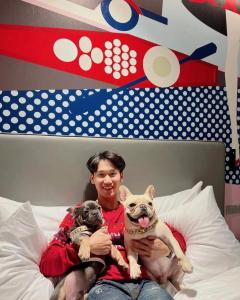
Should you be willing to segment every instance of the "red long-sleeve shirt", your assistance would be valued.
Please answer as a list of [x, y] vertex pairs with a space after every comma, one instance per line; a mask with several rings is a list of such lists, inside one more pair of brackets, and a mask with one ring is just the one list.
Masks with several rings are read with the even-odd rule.
[[[78, 246], [74, 245], [69, 239], [66, 233], [73, 225], [74, 221], [71, 215], [68, 213], [61, 223], [59, 232], [54, 236], [48, 247], [42, 256], [40, 264], [40, 271], [47, 277], [61, 276], [75, 266], [82, 263], [81, 262], [78, 256]], [[111, 210], [109, 211], [102, 209], [103, 217], [105, 221], [105, 225], [108, 227], [108, 231], [111, 236], [113, 244], [117, 247], [126, 261], [127, 261], [126, 252], [124, 246], [123, 234], [124, 230], [124, 208], [121, 203], [116, 210]], [[122, 270], [113, 260], [108, 254], [105, 258], [106, 269], [100, 279], [119, 280], [130, 280], [129, 274], [126, 270]], [[186, 244], [182, 235], [173, 228], [169, 226], [173, 233], [173, 234], [178, 241], [183, 251], [186, 251]], [[142, 278], [148, 278], [144, 267], [142, 267]]]

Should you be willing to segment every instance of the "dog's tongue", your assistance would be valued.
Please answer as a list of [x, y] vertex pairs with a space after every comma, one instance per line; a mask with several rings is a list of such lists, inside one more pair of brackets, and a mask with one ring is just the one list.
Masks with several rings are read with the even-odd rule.
[[138, 222], [141, 227], [144, 228], [148, 227], [150, 221], [148, 217], [142, 217], [138, 219]]

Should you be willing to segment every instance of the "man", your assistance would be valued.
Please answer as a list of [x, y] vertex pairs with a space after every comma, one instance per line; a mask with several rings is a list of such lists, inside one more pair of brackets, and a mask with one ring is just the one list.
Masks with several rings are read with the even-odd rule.
[[[88, 168], [91, 173], [91, 183], [95, 185], [98, 197], [98, 202], [102, 208], [102, 211], [106, 226], [108, 227], [108, 232], [99, 231], [92, 235], [90, 245], [91, 253], [98, 255], [104, 255], [109, 254], [112, 242], [120, 251], [124, 258], [126, 254], [123, 241], [124, 221], [124, 208], [120, 201], [119, 192], [119, 188], [123, 180], [123, 171], [125, 167], [125, 163], [122, 157], [115, 153], [106, 151], [101, 153], [97, 153], [88, 160], [87, 164]], [[89, 291], [88, 300], [98, 300], [103, 298], [107, 300], [139, 299], [140, 300], [148, 299], [163, 300], [173, 299], [168, 293], [155, 282], [149, 279], [144, 269], [142, 267], [142, 277], [138, 280], [131, 280], [129, 273], [121, 270], [113, 261], [108, 255], [106, 258], [106, 269], [94, 287]], [[157, 246], [154, 240], [148, 240], [146, 239], [140, 242], [136, 241], [134, 245], [139, 254], [147, 255], [151, 255], [151, 253]], [[164, 252], [168, 252], [167, 246]]]
[[[81, 262], [78, 256], [78, 246], [68, 241], [67, 232], [74, 222], [72, 217], [69, 213], [64, 219], [60, 225], [60, 230], [55, 236], [42, 256], [40, 267], [41, 272], [47, 277], [51, 277], [55, 285], [58, 284], [55, 290], [56, 297], [50, 299], [58, 299], [58, 289], [64, 285], [66, 297], [66, 300], [78, 300], [81, 293], [91, 288], [88, 297], [89, 300], [107, 299], [116, 300], [134, 299], [143, 300], [147, 299], [162, 300], [172, 300], [173, 298], [161, 287], [155, 282], [149, 279], [146, 271], [142, 266], [142, 277], [138, 280], [132, 280], [129, 276], [128, 271], [121, 269], [113, 260], [109, 254], [112, 243], [116, 246], [127, 261], [123, 238], [124, 224], [124, 207], [120, 201], [119, 188], [123, 180], [123, 172], [125, 168], [125, 162], [123, 158], [117, 154], [109, 151], [105, 151], [96, 154], [88, 159], [87, 166], [91, 174], [90, 177], [91, 183], [95, 185], [98, 198], [97, 200], [101, 207], [104, 220], [105, 220], [105, 227], [92, 234], [90, 238], [90, 251], [93, 257], [90, 263], [94, 266], [87, 274], [84, 281], [82, 276], [86, 263]], [[148, 238], [132, 242], [132, 245], [139, 254], [148, 256], [159, 255], [165, 256], [169, 254], [169, 248], [158, 239]], [[92, 272], [98, 272], [97, 283], [92, 287], [94, 283], [92, 280]], [[105, 268], [103, 272], [103, 264]]]

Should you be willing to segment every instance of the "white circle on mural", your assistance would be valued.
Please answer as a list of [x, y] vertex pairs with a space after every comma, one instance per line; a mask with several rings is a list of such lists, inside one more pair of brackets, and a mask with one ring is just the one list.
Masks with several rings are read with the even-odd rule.
[[98, 64], [100, 64], [103, 60], [103, 53], [101, 49], [99, 48], [93, 48], [91, 52], [91, 57], [94, 62]]
[[114, 62], [119, 63], [120, 63], [121, 59], [119, 55], [114, 55], [113, 60]]
[[63, 38], [64, 39], [60, 39], [55, 42], [53, 48], [54, 53], [59, 60], [66, 62], [70, 62], [74, 61], [77, 57], [78, 53], [78, 50], [76, 46], [71, 40]]
[[10, 129], [10, 125], [8, 123], [4, 123], [6, 124], [3, 124], [3, 129], [5, 130], [9, 130]]
[[116, 63], [113, 64], [113, 68], [115, 71], [119, 71], [121, 67], [120, 68], [120, 64]]
[[113, 52], [114, 54], [119, 55], [121, 52], [120, 48], [118, 47], [114, 47]]
[[18, 95], [18, 91], [16, 90], [12, 90], [11, 93], [12, 96], [17, 96]]
[[11, 112], [10, 114], [10, 110], [6, 109], [3, 111], [3, 115], [6, 117], [10, 116]]
[[111, 74], [112, 72], [112, 67], [110, 66], [106, 66], [104, 69], [107, 74]]
[[138, 53], [134, 50], [132, 50], [130, 51], [130, 55], [132, 58], [136, 58], [137, 54]]
[[121, 45], [121, 41], [118, 39], [114, 39], [113, 44], [118, 47]]
[[125, 61], [125, 60], [121, 62], [122, 67], [126, 69], [130, 66], [129, 65], [128, 61]]
[[131, 66], [129, 69], [130, 73], [134, 74], [135, 72], [136, 74], [137, 70], [135, 66]]
[[112, 65], [112, 59], [110, 58], [106, 58], [104, 61], [106, 65]]
[[113, 54], [111, 50], [105, 50], [104, 54], [105, 54], [106, 57], [112, 57]]
[[120, 79], [120, 73], [116, 71], [114, 72], [113, 73], [113, 77], [116, 79]]
[[34, 95], [35, 94], [31, 91], [29, 91], [26, 93], [27, 97], [32, 98]]
[[143, 60], [143, 67], [145, 74], [150, 82], [157, 86], [162, 87], [166, 87], [170, 86], [176, 82], [179, 76], [180, 72], [180, 65], [178, 60], [175, 54], [169, 49], [162, 46], [156, 46], [149, 49], [146, 53]]
[[111, 49], [113, 46], [111, 42], [110, 41], [106, 41], [105, 44], [106, 49]]
[[18, 100], [20, 104], [25, 104], [26, 102], [26, 98], [22, 97], [21, 96]]
[[130, 60], [130, 64], [132, 65], [136, 65], [137, 63], [136, 59], [132, 58]]
[[92, 43], [90, 39], [86, 36], [84, 36], [80, 38], [79, 42], [79, 46], [82, 52], [87, 53], [91, 51], [92, 47]]
[[128, 52], [129, 50], [129, 49], [128, 45], [124, 44], [125, 45], [121, 45], [123, 46], [121, 47], [123, 52]]
[[123, 54], [122, 52], [122, 59], [124, 60], [128, 60], [129, 58], [129, 57], [128, 53], [124, 52]]
[[90, 57], [88, 55], [84, 54], [80, 56], [79, 61], [79, 65], [82, 70], [87, 71], [91, 69], [92, 65], [92, 61]]
[[19, 120], [18, 119], [17, 117], [13, 117], [12, 116], [11, 121], [13, 124], [17, 124]]
[[132, 13], [130, 5], [125, 1], [123, 0], [112, 0], [109, 6], [109, 11], [113, 19], [120, 23], [126, 23], [131, 19]]
[[3, 102], [8, 103], [9, 103], [11, 99], [10, 98], [9, 96], [3, 96]]

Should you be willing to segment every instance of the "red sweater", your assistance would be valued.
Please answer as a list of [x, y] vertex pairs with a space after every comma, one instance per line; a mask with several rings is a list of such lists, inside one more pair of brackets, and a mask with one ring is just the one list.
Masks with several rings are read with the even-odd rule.
[[[61, 222], [59, 231], [53, 238], [45, 252], [43, 253], [40, 264], [40, 271], [47, 277], [58, 276], [62, 275], [71, 268], [81, 263], [81, 262], [78, 256], [78, 246], [77, 246], [70, 242], [66, 234], [66, 231], [71, 228], [74, 223], [74, 221], [71, 215], [67, 214], [63, 221]], [[115, 210], [108, 211], [102, 210], [102, 211], [106, 226], [108, 227], [108, 231], [111, 235], [113, 244], [117, 247], [126, 261], [127, 261], [123, 238], [124, 226], [124, 208], [122, 204]], [[130, 280], [128, 272], [121, 269], [109, 255], [105, 257], [106, 269], [100, 279], [119, 280]], [[170, 227], [175, 237], [178, 241], [183, 251], [186, 251], [186, 244], [182, 235], [174, 229]], [[147, 275], [143, 266], [142, 269], [142, 277], [147, 279]]]

